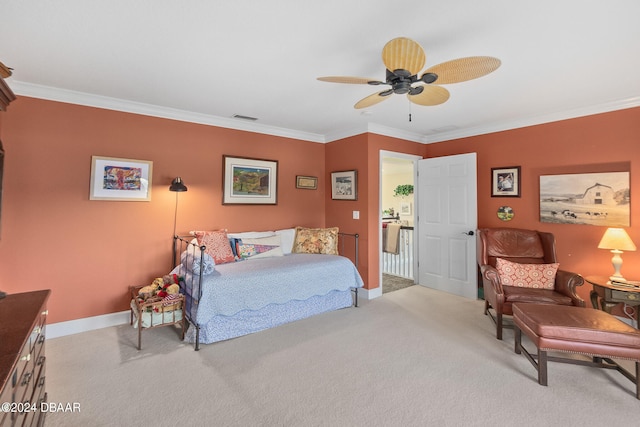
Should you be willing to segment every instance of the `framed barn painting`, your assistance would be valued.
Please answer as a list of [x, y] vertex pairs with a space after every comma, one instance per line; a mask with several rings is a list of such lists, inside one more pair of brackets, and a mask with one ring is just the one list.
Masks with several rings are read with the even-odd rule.
[[277, 185], [278, 161], [261, 159], [235, 157], [223, 155], [223, 205], [238, 204], [252, 204], [277, 205]]
[[151, 201], [152, 167], [153, 163], [149, 161], [97, 156], [92, 156], [90, 190], [90, 200], [133, 201]]
[[561, 175], [540, 175], [540, 221], [550, 223], [580, 224], [613, 227], [628, 227], [630, 223], [630, 187], [629, 172], [610, 172], [604, 173], [569, 174]]

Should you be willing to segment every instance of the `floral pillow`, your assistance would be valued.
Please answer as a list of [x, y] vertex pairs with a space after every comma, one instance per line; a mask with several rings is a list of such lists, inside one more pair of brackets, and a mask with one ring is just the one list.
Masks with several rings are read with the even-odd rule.
[[296, 227], [296, 234], [292, 250], [293, 253], [329, 254], [338, 255], [338, 227], [328, 228], [312, 228]]
[[215, 231], [197, 231], [194, 233], [197, 239], [199, 245], [207, 246], [205, 252], [212, 257], [216, 265], [227, 263], [234, 262], [235, 258], [230, 245], [226, 230], [219, 230]]
[[555, 277], [560, 263], [542, 264], [523, 264], [511, 262], [501, 258], [496, 258], [496, 268], [501, 282], [503, 286], [508, 286], [545, 289], [553, 290], [555, 285]]

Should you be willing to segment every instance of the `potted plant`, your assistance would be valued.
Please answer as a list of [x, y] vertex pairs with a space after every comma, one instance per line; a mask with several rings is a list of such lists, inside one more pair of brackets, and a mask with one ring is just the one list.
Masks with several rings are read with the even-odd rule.
[[399, 185], [395, 188], [394, 193], [394, 197], [404, 197], [413, 194], [414, 188], [415, 187], [411, 184], [406, 184], [402, 185]]

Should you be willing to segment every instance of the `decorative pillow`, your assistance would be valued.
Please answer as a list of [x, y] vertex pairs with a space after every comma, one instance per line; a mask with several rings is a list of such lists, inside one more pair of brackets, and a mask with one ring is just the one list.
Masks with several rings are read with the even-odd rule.
[[258, 238], [252, 238], [236, 239], [236, 252], [238, 257], [242, 259], [251, 259], [272, 257], [279, 256], [284, 256], [281, 246], [281, 240], [280, 236], [273, 236]]
[[201, 263], [201, 252], [198, 248], [194, 250], [190, 250], [184, 251], [181, 255], [181, 262], [186, 269], [196, 275], [199, 275], [202, 267], [202, 275], [209, 275], [215, 271], [215, 263], [213, 259], [209, 254], [205, 253], [202, 259], [203, 262]]
[[281, 244], [282, 250], [285, 255], [290, 254], [292, 251], [294, 240], [295, 240], [296, 230], [294, 227], [289, 229], [275, 230], [276, 235], [279, 235], [281, 239]]
[[547, 289], [554, 290], [555, 277], [560, 263], [542, 264], [522, 264], [511, 262], [501, 258], [496, 258], [496, 266], [502, 285], [518, 287]]
[[207, 246], [205, 252], [211, 256], [216, 264], [222, 264], [236, 261], [235, 260], [227, 235], [226, 230], [219, 230], [215, 231], [197, 231], [194, 233], [197, 239], [199, 245]]
[[338, 254], [338, 227], [328, 228], [313, 228], [296, 227], [296, 234], [292, 250], [293, 253], [331, 254], [336, 255]]

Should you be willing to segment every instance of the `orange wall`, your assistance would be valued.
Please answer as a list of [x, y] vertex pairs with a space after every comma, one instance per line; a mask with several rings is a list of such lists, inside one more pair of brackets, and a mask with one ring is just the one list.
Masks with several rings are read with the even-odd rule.
[[[6, 152], [0, 250], [0, 289], [11, 293], [46, 288], [52, 288], [49, 321], [52, 323], [127, 310], [127, 286], [148, 283], [155, 277], [169, 272], [171, 265], [171, 237], [173, 233], [175, 194], [167, 191], [171, 180], [180, 175], [190, 191], [179, 194], [178, 233], [194, 229], [226, 228], [232, 231], [263, 230], [296, 226], [325, 226], [326, 179], [318, 179], [318, 191], [295, 189], [295, 175], [325, 176], [325, 148], [322, 144], [61, 103], [21, 97], [3, 113], [1, 135]], [[152, 202], [89, 201], [89, 181], [92, 155], [149, 160], [153, 161]], [[278, 160], [278, 204], [274, 206], [222, 206], [222, 154]]]
[[[359, 244], [360, 250], [358, 267], [367, 289], [372, 289], [380, 286], [379, 279], [379, 189], [380, 151], [384, 150], [419, 155], [425, 149], [422, 144], [385, 136], [366, 133], [336, 141], [327, 144], [326, 155], [327, 162], [326, 182], [330, 182], [331, 171], [357, 170], [358, 176], [358, 201], [332, 200], [330, 188], [326, 192], [326, 220], [327, 226], [339, 226], [341, 231], [359, 234]], [[352, 213], [356, 210], [360, 212], [360, 219], [354, 221]]]
[[[605, 227], [539, 223], [538, 216], [538, 177], [542, 174], [631, 170], [632, 189], [640, 185], [637, 160], [640, 150], [637, 140], [640, 133], [640, 108], [638, 108], [428, 145], [372, 134], [363, 134], [323, 144], [21, 97], [0, 115], [0, 134], [6, 151], [0, 246], [0, 289], [11, 293], [51, 287], [50, 318], [52, 323], [127, 310], [127, 286], [148, 283], [152, 278], [166, 273], [171, 266], [170, 239], [172, 234], [175, 194], [168, 191], [170, 181], [180, 174], [190, 191], [179, 194], [178, 233], [194, 229], [226, 228], [232, 231], [261, 230], [296, 226], [338, 226], [343, 232], [360, 234], [359, 268], [368, 289], [379, 287], [378, 218], [379, 150], [385, 150], [432, 157], [470, 152], [478, 152], [479, 227], [503, 226], [542, 229], [557, 234], [558, 256], [563, 268], [585, 274], [611, 274], [610, 253], [596, 248]], [[91, 155], [153, 160], [152, 202], [88, 201]], [[278, 202], [276, 206], [222, 206], [222, 158], [223, 154], [279, 160]], [[522, 165], [522, 198], [490, 198], [490, 168]], [[329, 185], [331, 171], [358, 170], [358, 201], [332, 201]], [[623, 274], [640, 279], [640, 252], [624, 253]], [[319, 176], [317, 191], [295, 189], [295, 175]], [[637, 225], [639, 201], [632, 197], [632, 226], [628, 233], [640, 246], [640, 230]], [[494, 213], [504, 203], [513, 207], [517, 215], [510, 223], [502, 223]], [[359, 221], [352, 218], [353, 210], [361, 212]], [[586, 299], [589, 290], [584, 285], [580, 294]]]
[[[610, 252], [596, 248], [606, 228], [602, 226], [541, 223], [539, 219], [539, 175], [600, 172], [613, 171], [630, 171], [631, 187], [631, 227], [626, 229], [640, 250], [640, 197], [634, 197], [634, 190], [640, 187], [640, 107], [607, 113], [434, 144], [426, 145], [425, 157], [434, 157], [472, 152], [477, 152], [478, 166], [478, 227], [509, 227], [537, 229], [554, 233], [556, 237], [558, 257], [562, 269], [576, 272], [585, 275], [610, 275], [613, 271]], [[491, 179], [491, 167], [521, 166], [521, 198], [494, 198], [490, 197]], [[623, 253], [624, 264], [621, 272], [625, 277], [640, 279], [640, 252]], [[511, 206], [516, 213], [510, 222], [503, 222], [496, 217], [496, 210], [503, 205]], [[580, 287], [580, 295], [586, 299], [591, 288], [587, 285]]]

